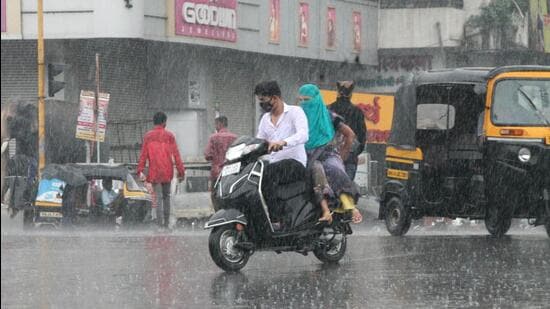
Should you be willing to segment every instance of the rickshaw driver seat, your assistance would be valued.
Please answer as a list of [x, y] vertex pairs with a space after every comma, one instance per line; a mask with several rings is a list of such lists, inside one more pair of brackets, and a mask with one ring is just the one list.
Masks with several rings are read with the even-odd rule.
[[102, 208], [103, 206], [101, 194], [102, 196], [102, 194], [101, 190], [97, 190], [97, 189], [93, 191], [93, 201], [92, 201], [94, 206], [98, 208]]
[[445, 146], [445, 131], [435, 130], [417, 130], [415, 137], [417, 142], [417, 146], [421, 148], [424, 155], [424, 165], [434, 169], [438, 169], [442, 167], [447, 159], [445, 154], [447, 154]]
[[479, 151], [479, 142], [478, 138], [479, 134], [480, 118], [483, 113], [484, 107], [484, 101], [483, 96], [475, 93], [474, 87], [460, 87], [456, 89], [460, 92], [460, 97], [456, 97], [453, 101], [455, 101], [454, 106], [456, 106], [455, 127], [451, 129], [449, 139], [449, 160], [468, 160], [481, 159], [481, 154]]
[[426, 144], [421, 147], [423, 151], [424, 158], [422, 172], [422, 177], [427, 181], [425, 181], [421, 191], [425, 199], [431, 202], [441, 202], [442, 197], [442, 188], [444, 181], [444, 176], [443, 174], [445, 165], [447, 161], [446, 154], [446, 149], [444, 145], [440, 144], [434, 144], [430, 145]]
[[97, 190], [97, 188], [95, 188], [92, 192], [92, 204], [90, 210], [91, 214], [92, 214], [97, 218], [101, 217], [103, 210], [103, 205], [101, 195], [101, 190]]

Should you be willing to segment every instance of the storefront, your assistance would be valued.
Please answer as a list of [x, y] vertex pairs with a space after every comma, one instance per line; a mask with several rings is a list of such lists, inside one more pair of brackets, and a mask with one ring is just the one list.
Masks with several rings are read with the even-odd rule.
[[[45, 98], [67, 102], [68, 110], [78, 108], [80, 90], [93, 90], [95, 86], [95, 55], [100, 54], [100, 90], [111, 94], [106, 142], [111, 146], [110, 156], [117, 161], [135, 161], [135, 151], [145, 130], [151, 127], [151, 114], [162, 109], [169, 115], [169, 127], [176, 131], [181, 152], [190, 160], [200, 159], [209, 134], [213, 132], [215, 115], [228, 116], [230, 129], [238, 134], [254, 134], [259, 115], [253, 96], [254, 84], [264, 80], [277, 80], [281, 85], [284, 100], [293, 104], [297, 88], [306, 81], [316, 83], [327, 89], [334, 89], [336, 80], [359, 78], [375, 71], [377, 46], [376, 29], [377, 8], [375, 2], [361, 2], [302, 1], [290, 3], [276, 0], [264, 1], [247, 1], [225, 0], [206, 5], [201, 1], [170, 0], [158, 3], [133, 0], [131, 8], [105, 1], [73, 1], [70, 8], [45, 6], [45, 37], [46, 63], [64, 64], [62, 78], [66, 86], [53, 97]], [[2, 103], [15, 100], [36, 100], [37, 87], [36, 60], [36, 10], [34, 1], [19, 1], [5, 0], [7, 14], [2, 34]], [[81, 21], [73, 27], [65, 27], [63, 22]]]

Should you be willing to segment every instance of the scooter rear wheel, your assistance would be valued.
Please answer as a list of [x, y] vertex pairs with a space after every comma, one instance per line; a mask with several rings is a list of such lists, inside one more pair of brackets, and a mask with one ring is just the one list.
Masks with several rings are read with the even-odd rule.
[[23, 228], [25, 229], [29, 229], [33, 227], [34, 226], [33, 222], [34, 216], [34, 211], [32, 210], [24, 210], [23, 213]]
[[228, 272], [233, 272], [242, 269], [247, 263], [250, 256], [249, 252], [234, 246], [237, 241], [238, 232], [233, 225], [228, 224], [214, 228], [209, 237], [209, 250], [211, 257], [217, 266]]
[[347, 237], [343, 234], [342, 237], [337, 244], [331, 244], [327, 246], [319, 246], [313, 250], [314, 255], [322, 262], [328, 264], [333, 264], [337, 263], [344, 257], [347, 247]]

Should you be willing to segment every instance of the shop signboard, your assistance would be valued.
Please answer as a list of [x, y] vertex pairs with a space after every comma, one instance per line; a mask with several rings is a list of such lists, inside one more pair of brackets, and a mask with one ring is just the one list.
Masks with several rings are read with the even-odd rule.
[[327, 43], [326, 45], [327, 49], [335, 49], [336, 47], [336, 28], [335, 30], [336, 24], [336, 8], [334, 7], [328, 7], [327, 10]]
[[[353, 92], [352, 103], [361, 109], [364, 115], [368, 135], [367, 140], [368, 143], [387, 144], [391, 130], [393, 117], [394, 103], [394, 96], [371, 93]], [[328, 90], [321, 90], [321, 94], [325, 103], [330, 104], [336, 101], [337, 94], [336, 91]]]
[[361, 52], [361, 26], [362, 28], [361, 21], [361, 13], [359, 12], [353, 12], [352, 15], [352, 19], [353, 23], [352, 27], [353, 31], [353, 51], [357, 53]]
[[302, 47], [306, 47], [308, 46], [309, 36], [309, 4], [304, 2], [300, 2], [299, 5], [299, 22], [298, 45]]
[[206, 38], [207, 39], [236, 42], [237, 38], [237, 28], [236, 24], [237, 16], [236, 12], [237, 0], [219, 0], [215, 1], [205, 0], [175, 0], [175, 34], [183, 36]]
[[270, 0], [269, 24], [269, 42], [272, 43], [279, 43], [280, 39], [280, 0]]

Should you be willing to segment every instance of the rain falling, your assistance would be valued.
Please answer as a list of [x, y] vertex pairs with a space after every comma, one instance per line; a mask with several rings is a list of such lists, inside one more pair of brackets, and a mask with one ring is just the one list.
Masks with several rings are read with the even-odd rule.
[[550, 300], [550, 7], [547, 0], [266, 0], [131, 0], [115, 1], [1, 0], [1, 308], [548, 308]]

